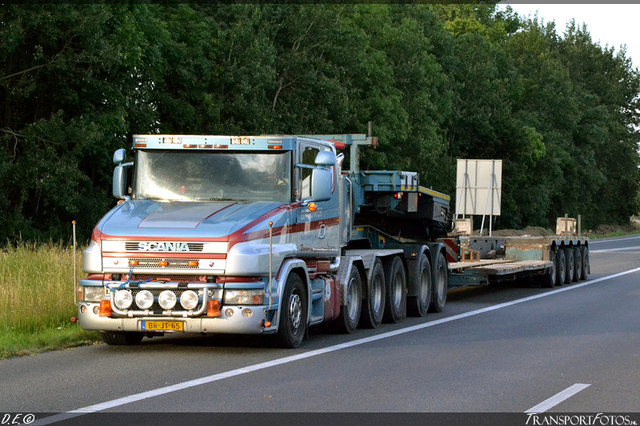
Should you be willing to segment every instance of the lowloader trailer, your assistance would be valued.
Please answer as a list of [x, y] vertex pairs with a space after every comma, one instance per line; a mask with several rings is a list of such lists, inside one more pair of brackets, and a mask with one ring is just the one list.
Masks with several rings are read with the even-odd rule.
[[[503, 241], [506, 261], [472, 265], [463, 257], [447, 259], [451, 244], [464, 248], [457, 253], [482, 252], [463, 237], [451, 237], [450, 197], [419, 185], [417, 173], [400, 171], [363, 171], [358, 168], [358, 147], [378, 144], [374, 136], [348, 135], [264, 136], [133, 135], [133, 161], [127, 161], [124, 148], [114, 153], [113, 195], [121, 201], [95, 226], [89, 247], [83, 253], [83, 270], [87, 275], [76, 287], [81, 328], [99, 331], [104, 342], [114, 345], [138, 344], [143, 338], [168, 333], [271, 335], [276, 345], [291, 348], [300, 346], [309, 328], [323, 323], [340, 332], [353, 333], [359, 326], [377, 328], [383, 322], [399, 322], [407, 315], [417, 316], [443, 311], [450, 286], [487, 284], [499, 277], [514, 278], [524, 274], [539, 274], [549, 286], [566, 280], [570, 254], [579, 255], [588, 272], [588, 245], [585, 239]], [[524, 269], [496, 273], [510, 264]], [[525, 271], [523, 262], [539, 262]], [[342, 170], [347, 153], [350, 168]]]

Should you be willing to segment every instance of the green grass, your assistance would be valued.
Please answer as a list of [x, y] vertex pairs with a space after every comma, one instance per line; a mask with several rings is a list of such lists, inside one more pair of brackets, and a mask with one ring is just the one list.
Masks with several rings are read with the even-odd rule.
[[611, 238], [630, 235], [635, 235], [640, 234], [640, 229], [631, 232], [625, 231], [618, 231], [605, 234], [600, 234], [588, 235], [590, 239], [600, 239]]
[[[45, 350], [58, 349], [92, 343], [99, 340], [98, 333], [82, 331], [77, 323], [72, 323], [71, 318], [77, 316], [77, 310], [74, 304], [73, 255], [73, 248], [51, 243], [43, 245], [20, 243], [0, 250], [0, 338], [0, 358], [27, 354]], [[81, 250], [77, 251], [77, 272], [78, 278], [82, 275], [81, 266]]]

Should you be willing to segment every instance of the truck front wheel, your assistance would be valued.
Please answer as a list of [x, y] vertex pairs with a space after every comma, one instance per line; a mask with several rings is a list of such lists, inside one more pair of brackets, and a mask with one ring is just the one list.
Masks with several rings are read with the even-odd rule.
[[144, 333], [130, 332], [112, 332], [100, 331], [100, 335], [103, 341], [109, 345], [136, 345], [140, 343], [144, 336]]
[[296, 348], [300, 346], [303, 340], [307, 326], [307, 300], [302, 281], [300, 277], [295, 273], [290, 273], [286, 282], [283, 296], [280, 302], [280, 317], [278, 331], [275, 337], [278, 346], [285, 348]]

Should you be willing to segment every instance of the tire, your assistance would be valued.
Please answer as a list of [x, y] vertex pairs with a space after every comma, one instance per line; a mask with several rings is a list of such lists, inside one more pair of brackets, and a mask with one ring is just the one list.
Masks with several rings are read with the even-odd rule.
[[380, 260], [376, 258], [371, 275], [371, 279], [367, 286], [367, 297], [362, 307], [361, 322], [364, 327], [369, 328], [376, 328], [381, 324], [384, 314], [386, 297], [385, 286], [385, 276], [383, 266]]
[[581, 277], [582, 281], [587, 279], [590, 272], [589, 257], [589, 250], [587, 246], [583, 246], [581, 249], [582, 253], [582, 272]]
[[144, 333], [132, 332], [110, 332], [100, 331], [100, 336], [105, 343], [109, 345], [136, 345], [140, 343], [144, 337]]
[[346, 290], [347, 298], [347, 304], [340, 307], [340, 313], [333, 324], [336, 331], [345, 334], [351, 334], [356, 331], [360, 318], [362, 307], [362, 282], [360, 274], [356, 266], [353, 264]]
[[557, 270], [555, 258], [557, 254], [555, 250], [550, 250], [550, 259], [552, 263], [552, 267], [550, 272], [542, 276], [541, 284], [543, 288], [552, 288], [556, 285], [557, 279]]
[[582, 264], [582, 252], [581, 247], [573, 247], [574, 267], [574, 272], [573, 281], [576, 282], [580, 281], [582, 278], [583, 267]]
[[422, 254], [418, 264], [414, 272], [409, 274], [409, 279], [413, 285], [409, 287], [417, 289], [417, 295], [407, 297], [407, 314], [416, 317], [424, 317], [428, 312], [431, 300], [432, 286], [431, 266], [428, 258], [426, 254]]
[[438, 313], [443, 311], [446, 303], [448, 287], [448, 270], [445, 255], [441, 252], [439, 252], [436, 258], [432, 294], [429, 311]]
[[301, 345], [306, 333], [307, 325], [307, 314], [308, 304], [306, 294], [301, 277], [295, 273], [290, 273], [286, 282], [282, 298], [280, 302], [280, 315], [278, 331], [275, 337], [276, 343], [279, 347], [286, 348], [296, 348]]
[[565, 279], [564, 283], [569, 284], [573, 281], [575, 273], [575, 265], [572, 248], [565, 248], [564, 251], [565, 255], [566, 269]]
[[384, 312], [384, 318], [385, 322], [394, 323], [398, 323], [404, 318], [406, 311], [406, 275], [403, 263], [399, 256], [393, 256], [385, 272], [386, 294], [386, 304]]
[[556, 285], [561, 285], [565, 282], [566, 274], [566, 263], [564, 254], [564, 250], [560, 249], [556, 252], [555, 260], [556, 272]]

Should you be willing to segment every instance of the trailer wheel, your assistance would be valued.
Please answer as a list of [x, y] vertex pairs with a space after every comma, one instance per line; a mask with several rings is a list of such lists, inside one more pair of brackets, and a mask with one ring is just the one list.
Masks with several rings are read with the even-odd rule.
[[100, 331], [100, 336], [105, 343], [109, 345], [136, 345], [140, 343], [144, 336], [144, 333], [132, 332], [112, 332]]
[[555, 260], [556, 268], [556, 284], [561, 285], [564, 283], [566, 275], [566, 263], [565, 259], [564, 250], [558, 249], [556, 254]]
[[409, 274], [410, 280], [416, 280], [415, 286], [418, 292], [417, 296], [409, 296], [407, 300], [407, 311], [409, 315], [419, 317], [425, 316], [428, 312], [431, 299], [432, 286], [431, 267], [429, 260], [426, 254], [422, 254], [414, 274]]
[[368, 293], [367, 301], [363, 304], [362, 309], [361, 320], [364, 327], [371, 328], [377, 328], [381, 323], [383, 318], [385, 307], [385, 301], [386, 297], [385, 293], [385, 276], [383, 267], [380, 260], [376, 259], [371, 275], [371, 279], [367, 287]]
[[392, 323], [399, 323], [405, 315], [406, 309], [406, 275], [403, 263], [399, 256], [393, 256], [385, 272], [386, 294], [386, 303], [384, 315], [384, 321]]
[[346, 292], [347, 296], [347, 304], [340, 307], [340, 313], [333, 324], [336, 330], [337, 331], [346, 334], [351, 334], [355, 332], [359, 322], [362, 306], [362, 283], [359, 271], [354, 264], [351, 270]]
[[574, 247], [573, 249], [574, 265], [574, 272], [573, 281], [577, 282], [581, 280], [582, 278], [582, 268], [583, 270], [582, 263], [583, 263], [582, 258], [582, 252], [581, 247]]
[[448, 270], [445, 256], [441, 251], [437, 257], [435, 267], [435, 277], [429, 312], [441, 312], [444, 308], [446, 303], [448, 287]]
[[275, 336], [277, 345], [284, 348], [296, 348], [300, 346], [304, 338], [307, 326], [307, 310], [308, 306], [306, 296], [301, 278], [295, 273], [290, 273], [287, 279], [282, 299], [279, 304], [281, 310], [278, 331]]
[[583, 246], [581, 249], [582, 253], [582, 272], [581, 277], [582, 281], [587, 279], [590, 272], [589, 257], [589, 251], [587, 246]]
[[542, 287], [547, 288], [552, 288], [556, 285], [557, 279], [557, 269], [556, 262], [557, 252], [554, 250], [550, 250], [550, 259], [552, 263], [552, 266], [549, 272], [542, 276]]
[[564, 283], [569, 284], [573, 281], [575, 273], [575, 266], [573, 252], [572, 248], [565, 248], [564, 251], [565, 255], [566, 269], [565, 279]]

